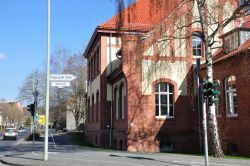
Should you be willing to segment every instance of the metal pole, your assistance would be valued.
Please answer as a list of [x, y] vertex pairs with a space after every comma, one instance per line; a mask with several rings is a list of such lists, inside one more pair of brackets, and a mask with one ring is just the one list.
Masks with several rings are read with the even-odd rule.
[[[32, 77], [32, 88], [33, 90], [32, 90], [32, 95], [34, 91], [34, 75], [29, 76]], [[33, 121], [31, 121], [31, 132], [33, 134], [33, 124], [34, 124], [34, 118]], [[35, 100], [33, 96], [33, 103]], [[33, 147], [32, 148], [33, 149]], [[33, 123], [32, 123], [33, 122]]]
[[50, 0], [48, 0], [48, 21], [47, 42], [47, 72], [46, 89], [46, 110], [45, 130], [44, 148], [44, 161], [47, 161], [48, 159], [48, 132], [49, 116], [49, 96], [50, 84], [49, 80], [50, 72]]
[[199, 57], [196, 61], [197, 65], [196, 70], [197, 81], [198, 95], [197, 94], [198, 100], [198, 118], [199, 134], [199, 144], [200, 154], [202, 151], [202, 146], [201, 131], [201, 111], [200, 107], [201, 109], [202, 93], [201, 89], [202, 87], [202, 81], [200, 81], [200, 59]]
[[203, 99], [203, 120], [204, 136], [204, 143], [205, 159], [205, 166], [209, 166], [208, 151], [208, 147], [207, 132], [207, 126], [206, 111], [206, 99]]

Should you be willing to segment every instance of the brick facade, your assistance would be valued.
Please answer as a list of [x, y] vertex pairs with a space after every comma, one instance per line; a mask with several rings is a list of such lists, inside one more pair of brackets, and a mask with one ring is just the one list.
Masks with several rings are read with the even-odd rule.
[[[195, 75], [194, 71], [195, 57], [193, 57], [192, 42], [192, 33], [200, 30], [200, 26], [192, 26], [177, 30], [173, 25], [191, 22], [192, 17], [184, 15], [193, 11], [191, 2], [183, 5], [180, 1], [174, 1], [172, 5], [168, 5], [168, 1], [164, 1], [160, 13], [154, 10], [155, 5], [151, 11], [154, 12], [152, 19], [150, 14], [146, 14], [150, 9], [150, 0], [138, 0], [135, 5], [124, 10], [125, 19], [124, 27], [122, 32], [116, 31], [117, 15], [106, 22], [97, 27], [84, 54], [89, 63], [89, 67], [88, 98], [89, 96], [86, 129], [87, 140], [97, 146], [130, 151], [157, 152], [161, 151], [182, 152], [198, 152], [200, 148], [199, 141], [197, 99], [195, 84]], [[249, 133], [249, 129], [246, 125], [249, 120], [249, 106], [246, 102], [249, 98], [248, 91], [244, 90], [244, 85], [238, 89], [238, 80], [244, 79], [249, 82], [249, 72], [244, 68], [249, 61], [248, 55], [243, 61], [239, 59], [218, 62], [214, 64], [215, 78], [222, 80], [228, 75], [234, 73], [237, 78], [237, 96], [242, 95], [238, 108], [239, 108], [238, 117], [230, 118], [224, 118], [225, 115], [221, 114], [219, 121], [221, 125], [221, 133], [226, 133], [225, 143], [237, 144], [241, 155], [250, 155], [247, 149], [242, 150], [240, 147], [244, 144], [249, 146], [248, 135], [245, 137], [236, 137], [241, 133]], [[159, 109], [164, 111], [165, 105], [161, 104], [157, 107], [157, 103], [165, 102], [164, 100], [159, 102], [156, 98], [156, 85], [165, 84], [169, 87], [173, 88], [173, 92], [166, 91], [162, 94], [167, 95], [167, 113], [163, 112], [164, 116], [159, 116]], [[181, 34], [189, 36], [185, 39], [174, 38], [163, 44], [168, 45], [163, 52], [159, 46], [162, 43], [157, 43], [159, 38], [165, 33], [177, 36]], [[141, 12], [142, 9], [147, 10], [139, 17], [135, 17], [131, 18], [131, 24], [126, 23], [129, 11], [132, 8], [135, 15]], [[92, 60], [95, 53], [96, 48], [100, 48], [98, 59]], [[230, 67], [241, 62], [241, 70]], [[220, 112], [222, 113], [225, 108], [220, 104]], [[96, 70], [91, 66], [99, 66], [99, 70]], [[173, 15], [176, 9], [181, 10]], [[96, 74], [91, 76], [95, 71], [99, 71]], [[99, 100], [95, 99], [99, 93]], [[246, 112], [239, 111], [244, 108]], [[226, 152], [226, 146], [222, 146]], [[246, 72], [242, 75], [243, 70]], [[233, 26], [237, 26], [236, 22]], [[204, 55], [200, 57], [203, 59]], [[241, 125], [236, 122], [239, 121]]]

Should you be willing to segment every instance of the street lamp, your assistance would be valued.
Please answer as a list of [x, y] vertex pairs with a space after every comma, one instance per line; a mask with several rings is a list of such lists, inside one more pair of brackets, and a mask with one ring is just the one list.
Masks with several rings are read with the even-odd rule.
[[47, 1], [48, 5], [48, 16], [47, 14], [48, 19], [47, 22], [48, 20], [47, 27], [48, 25], [47, 34], [47, 72], [46, 89], [46, 103], [45, 124], [45, 131], [44, 148], [44, 161], [47, 161], [48, 159], [48, 132], [49, 116], [49, 96], [50, 84], [49, 80], [50, 72], [50, 0]]

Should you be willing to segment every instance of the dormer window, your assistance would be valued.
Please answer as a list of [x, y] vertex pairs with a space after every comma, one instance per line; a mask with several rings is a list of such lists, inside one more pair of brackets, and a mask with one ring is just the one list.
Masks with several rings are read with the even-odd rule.
[[229, 52], [237, 48], [238, 48], [239, 44], [238, 38], [239, 34], [238, 36], [238, 31], [235, 32], [230, 34], [224, 37], [224, 50], [227, 52]]
[[236, 49], [243, 44], [248, 40], [250, 39], [250, 29], [246, 28], [239, 28], [235, 29], [229, 32], [224, 35], [223, 34], [224, 48], [225, 52], [227, 53]]

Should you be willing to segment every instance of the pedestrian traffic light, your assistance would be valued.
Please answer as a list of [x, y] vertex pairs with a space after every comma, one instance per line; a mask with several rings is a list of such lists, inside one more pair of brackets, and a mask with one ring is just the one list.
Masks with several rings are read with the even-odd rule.
[[35, 108], [34, 105], [35, 107], [34, 102], [33, 104], [27, 105], [27, 111], [28, 111], [32, 114], [30, 115], [34, 117]]

